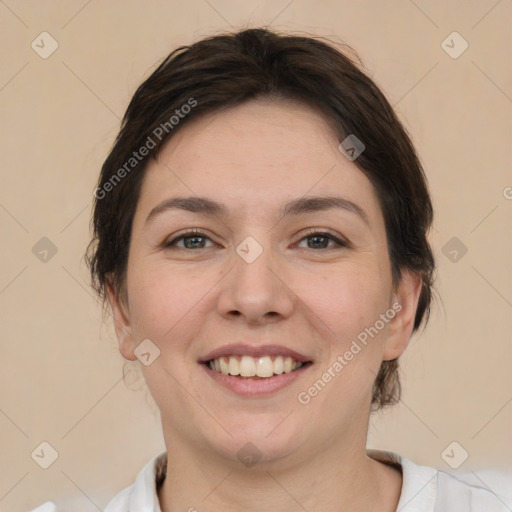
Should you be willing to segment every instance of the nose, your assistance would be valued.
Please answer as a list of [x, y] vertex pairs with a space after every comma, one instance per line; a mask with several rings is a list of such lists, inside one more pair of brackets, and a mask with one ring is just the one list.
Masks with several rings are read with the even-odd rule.
[[233, 265], [226, 278], [219, 283], [222, 288], [218, 298], [218, 310], [221, 315], [228, 318], [241, 317], [249, 324], [260, 324], [278, 321], [291, 315], [297, 299], [290, 286], [289, 278], [284, 270], [285, 263], [281, 260], [266, 247], [254, 260], [245, 256], [243, 251], [244, 247], [238, 247], [239, 251], [233, 254]]

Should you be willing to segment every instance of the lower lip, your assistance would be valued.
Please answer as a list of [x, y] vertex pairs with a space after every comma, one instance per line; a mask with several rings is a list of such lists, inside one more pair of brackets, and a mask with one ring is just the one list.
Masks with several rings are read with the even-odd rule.
[[294, 371], [278, 375], [268, 378], [242, 378], [229, 375], [225, 375], [209, 368], [206, 364], [200, 364], [203, 368], [212, 379], [229, 390], [239, 395], [249, 397], [255, 397], [268, 395], [279, 391], [292, 383], [302, 375], [312, 365], [309, 363]]

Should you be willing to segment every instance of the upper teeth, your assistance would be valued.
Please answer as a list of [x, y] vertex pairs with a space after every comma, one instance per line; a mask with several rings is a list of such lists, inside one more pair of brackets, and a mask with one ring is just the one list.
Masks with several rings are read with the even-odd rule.
[[275, 374], [289, 373], [301, 367], [303, 363], [294, 360], [290, 357], [277, 356], [274, 360], [269, 356], [265, 356], [257, 358], [245, 355], [240, 358], [233, 356], [225, 356], [209, 361], [208, 365], [211, 369], [223, 374], [235, 376], [239, 375], [243, 377], [270, 377]]

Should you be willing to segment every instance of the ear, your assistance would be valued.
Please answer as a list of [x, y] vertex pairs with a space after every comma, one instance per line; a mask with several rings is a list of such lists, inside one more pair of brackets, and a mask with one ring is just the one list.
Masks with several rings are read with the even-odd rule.
[[116, 334], [118, 341], [120, 354], [126, 359], [133, 361], [137, 359], [134, 353], [134, 348], [135, 349], [128, 307], [121, 299], [116, 292], [110, 278], [108, 278], [106, 287], [108, 300], [111, 308], [113, 317]]
[[392, 309], [397, 312], [395, 316], [388, 324], [387, 338], [385, 344], [383, 355], [383, 360], [393, 360], [399, 357], [407, 347], [412, 334], [416, 312], [422, 287], [422, 279], [418, 274], [405, 270], [403, 274], [397, 289], [394, 294]]

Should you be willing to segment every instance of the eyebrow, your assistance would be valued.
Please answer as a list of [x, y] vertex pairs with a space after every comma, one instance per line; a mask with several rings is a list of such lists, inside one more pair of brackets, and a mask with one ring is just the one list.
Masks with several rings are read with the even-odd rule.
[[[324, 211], [336, 208], [348, 211], [357, 215], [370, 227], [369, 218], [365, 211], [357, 204], [347, 199], [333, 196], [306, 196], [286, 203], [281, 209], [281, 216], [296, 216], [304, 214]], [[164, 212], [177, 209], [205, 215], [222, 216], [226, 216], [228, 212], [226, 205], [205, 197], [194, 197], [176, 197], [165, 200], [153, 208], [145, 220], [145, 225], [157, 216]]]

